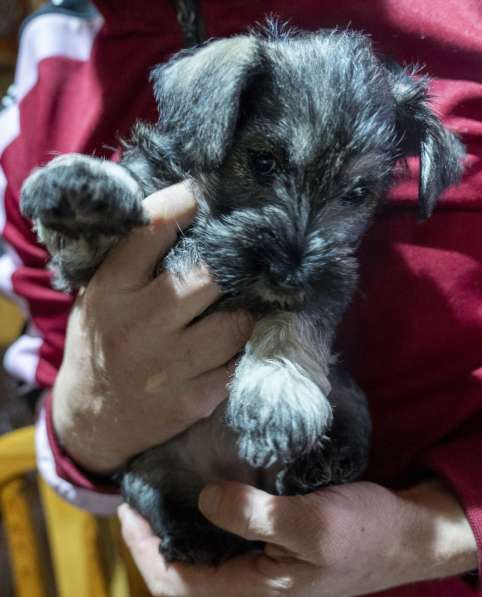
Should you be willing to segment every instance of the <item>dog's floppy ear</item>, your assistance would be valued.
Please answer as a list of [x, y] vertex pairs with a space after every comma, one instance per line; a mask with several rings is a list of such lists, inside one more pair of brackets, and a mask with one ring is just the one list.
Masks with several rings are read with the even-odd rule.
[[431, 216], [438, 198], [446, 188], [460, 181], [463, 169], [464, 148], [456, 136], [445, 128], [439, 119], [428, 106], [428, 79], [415, 77], [413, 72], [389, 64], [389, 69], [392, 79], [392, 90], [396, 103], [396, 111], [397, 131], [400, 142], [399, 148], [402, 156], [420, 155], [419, 196], [419, 215], [422, 220]]
[[177, 151], [181, 152], [187, 162], [205, 168], [215, 167], [220, 164], [230, 144], [237, 122], [241, 95], [248, 83], [251, 74], [255, 72], [260, 60], [260, 41], [251, 36], [239, 36], [229, 39], [214, 41], [195, 49], [180, 52], [169, 62], [154, 69], [151, 76], [158, 105], [161, 131], [169, 136]]

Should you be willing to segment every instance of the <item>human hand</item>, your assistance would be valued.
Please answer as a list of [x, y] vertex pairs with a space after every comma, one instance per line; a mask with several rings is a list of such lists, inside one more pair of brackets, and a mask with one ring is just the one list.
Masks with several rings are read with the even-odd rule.
[[196, 208], [194, 197], [185, 184], [178, 184], [151, 195], [143, 202], [151, 224], [134, 231], [109, 254], [84, 291], [79, 294], [69, 320], [63, 363], [54, 388], [53, 417], [56, 432], [63, 446], [78, 463], [94, 472], [108, 473], [122, 466], [131, 456], [169, 439], [203, 417], [207, 417], [227, 395], [226, 385], [229, 379], [231, 359], [244, 347], [251, 330], [251, 323], [246, 313], [216, 312], [190, 325], [193, 319], [219, 298], [220, 290], [203, 267], [190, 271], [181, 280], [165, 271], [153, 280], [152, 273], [156, 263], [175, 241], [178, 232], [192, 221]]
[[248, 539], [266, 542], [265, 549], [234, 558], [218, 568], [166, 563], [158, 551], [159, 540], [140, 516], [124, 504], [118, 509], [124, 538], [152, 594], [157, 597], [223, 597], [228, 594], [232, 597], [270, 597], [288, 595], [296, 597], [346, 597], [365, 594], [408, 583], [461, 574], [477, 567], [477, 559], [475, 539], [462, 510], [455, 498], [438, 482], [424, 484], [398, 495], [372, 483], [362, 482], [348, 485], [326, 488], [305, 496], [275, 497], [254, 488], [236, 483], [227, 483], [219, 486], [217, 496], [209, 486], [201, 493], [199, 505], [202, 512], [215, 524]]

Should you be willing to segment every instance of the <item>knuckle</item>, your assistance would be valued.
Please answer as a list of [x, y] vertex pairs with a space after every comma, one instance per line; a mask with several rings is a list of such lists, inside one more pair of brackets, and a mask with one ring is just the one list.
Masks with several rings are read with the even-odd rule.
[[191, 424], [195, 423], [210, 416], [210, 410], [206, 405], [206, 401], [205, 396], [202, 392], [198, 391], [194, 388], [191, 388], [179, 397], [179, 410], [182, 414], [182, 418]]
[[197, 416], [197, 420], [210, 419], [218, 404], [213, 401], [210, 395], [207, 400], [202, 398], [196, 402], [202, 403], [198, 409]]
[[263, 595], [271, 597], [284, 597], [288, 595], [293, 595], [296, 588], [296, 581], [292, 574], [287, 574], [285, 565], [277, 561], [262, 555], [256, 561], [256, 569], [258, 576], [258, 586], [262, 587]]
[[241, 346], [245, 344], [249, 338], [250, 334], [252, 330], [253, 324], [251, 316], [245, 311], [230, 312], [230, 324], [233, 336], [235, 342]]
[[167, 271], [162, 271], [151, 280], [150, 285], [152, 289], [152, 299], [155, 303], [161, 315], [167, 311], [171, 318], [174, 310], [178, 308], [175, 291], [176, 287], [176, 282], [172, 275]]
[[227, 521], [231, 520], [234, 528], [236, 528], [241, 536], [248, 539], [262, 539], [268, 541], [273, 538], [273, 513], [275, 506], [272, 502], [271, 496], [265, 500], [258, 499], [256, 490], [246, 486], [242, 486], [227, 492], [223, 494], [220, 506], [220, 510]]
[[207, 408], [203, 399], [202, 395], [198, 394], [190, 395], [184, 399], [184, 411], [186, 415], [186, 419], [190, 422], [195, 423], [201, 420], [209, 418], [210, 414], [210, 409]]
[[244, 508], [239, 508], [243, 515], [241, 519], [241, 528], [243, 535], [247, 537], [252, 535], [256, 533], [259, 529], [259, 523], [258, 523], [255, 509], [252, 503], [248, 501], [248, 505], [244, 505]]
[[192, 405], [191, 409], [198, 420], [201, 419], [206, 419], [210, 417], [220, 402], [225, 398], [226, 394], [220, 396], [215, 387], [201, 387], [196, 393], [195, 397], [192, 401]]

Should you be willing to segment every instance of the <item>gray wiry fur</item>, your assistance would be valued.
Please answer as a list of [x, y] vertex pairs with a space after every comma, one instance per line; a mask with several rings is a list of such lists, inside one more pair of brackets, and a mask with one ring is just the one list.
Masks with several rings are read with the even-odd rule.
[[122, 477], [124, 498], [147, 518], [161, 539], [161, 550], [169, 560], [215, 563], [249, 547], [247, 543], [211, 526], [197, 511], [197, 495], [207, 482], [229, 479], [253, 483], [273, 493], [303, 493], [327, 484], [351, 481], [361, 476], [367, 460], [370, 422], [364, 394], [332, 358], [332, 346], [338, 323], [350, 300], [358, 279], [355, 250], [391, 182], [396, 161], [413, 153], [421, 156], [420, 213], [429, 217], [441, 192], [460, 178], [463, 150], [454, 136], [445, 129], [427, 105], [427, 81], [375, 57], [368, 37], [349, 31], [324, 31], [315, 34], [257, 33], [216, 41], [180, 54], [154, 71], [153, 80], [161, 118], [156, 126], [137, 124], [120, 167], [85, 156], [62, 156], [32, 175], [23, 188], [22, 212], [31, 219], [51, 252], [58, 285], [71, 288], [86, 284], [110, 247], [133, 227], [145, 224], [139, 200], [149, 193], [186, 178], [190, 179], [199, 207], [195, 222], [163, 261], [164, 268], [180, 273], [199, 260], [206, 262], [225, 295], [216, 308], [248, 308], [258, 319], [231, 383], [229, 400], [211, 415], [169, 442], [134, 458]]

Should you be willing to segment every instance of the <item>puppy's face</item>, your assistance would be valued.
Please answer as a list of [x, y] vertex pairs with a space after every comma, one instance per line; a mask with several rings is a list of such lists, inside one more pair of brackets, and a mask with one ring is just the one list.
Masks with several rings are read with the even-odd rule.
[[[194, 73], [204, 73], [209, 85], [200, 91], [204, 81], [200, 77], [186, 117], [204, 123], [213, 119], [212, 126], [202, 129], [202, 138], [196, 144], [196, 127], [184, 132], [189, 145], [185, 152], [186, 168], [199, 183], [201, 204], [199, 222], [204, 228], [201, 242], [203, 257], [227, 294], [240, 295], [260, 308], [302, 309], [314, 304], [339, 312], [345, 308], [356, 282], [356, 261], [353, 253], [389, 185], [396, 160], [412, 151], [423, 155], [425, 145], [436, 149], [444, 163], [439, 173], [430, 154], [422, 164], [421, 191], [425, 205], [423, 215], [429, 214], [440, 191], [458, 178], [461, 150], [454, 137], [447, 133], [425, 105], [425, 82], [418, 82], [405, 71], [391, 72], [374, 54], [366, 36], [337, 32], [277, 39], [233, 38], [232, 56], [224, 45], [217, 54], [212, 44], [188, 58], [190, 83], [195, 86]], [[162, 109], [163, 89], [170, 84], [168, 76], [158, 90]], [[214, 96], [208, 91], [217, 83]], [[222, 96], [231, 85], [230, 95]]]
[[233, 143], [218, 172], [207, 177], [210, 213], [207, 254], [208, 262], [216, 244], [222, 247], [223, 261], [211, 258], [217, 278], [226, 289], [281, 308], [296, 309], [322, 297], [336, 301], [348, 299], [355, 281], [356, 270], [353, 252], [370, 221], [380, 197], [387, 188], [397, 152], [397, 140], [395, 130], [395, 103], [389, 93], [387, 78], [368, 51], [360, 68], [355, 69], [346, 56], [340, 55], [341, 48], [320, 44], [317, 52], [300, 42], [281, 52], [275, 44], [267, 48], [268, 66], [256, 76], [244, 93]]

